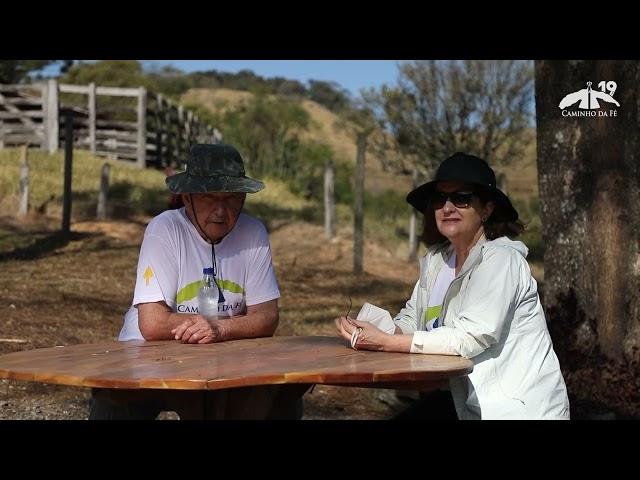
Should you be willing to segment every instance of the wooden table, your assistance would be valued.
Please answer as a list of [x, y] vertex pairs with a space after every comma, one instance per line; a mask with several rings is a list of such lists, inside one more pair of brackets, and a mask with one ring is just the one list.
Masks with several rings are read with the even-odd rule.
[[205, 390], [229, 389], [236, 387], [279, 384], [319, 384], [364, 387], [426, 390], [437, 388], [450, 377], [468, 374], [473, 370], [473, 363], [465, 358], [454, 356], [358, 351], [352, 350], [346, 341], [337, 337], [305, 336], [282, 336], [199, 345], [183, 344], [176, 341], [154, 341], [108, 342], [46, 348], [16, 352], [0, 356], [0, 378], [96, 388], [138, 389]]

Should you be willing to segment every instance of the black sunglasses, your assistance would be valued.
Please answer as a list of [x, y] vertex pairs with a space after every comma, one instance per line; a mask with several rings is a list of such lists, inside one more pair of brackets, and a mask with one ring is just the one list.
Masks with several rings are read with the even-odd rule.
[[457, 208], [468, 208], [472, 201], [472, 197], [477, 194], [474, 192], [449, 192], [435, 191], [432, 197], [431, 202], [434, 209], [439, 209], [443, 208], [448, 199]]

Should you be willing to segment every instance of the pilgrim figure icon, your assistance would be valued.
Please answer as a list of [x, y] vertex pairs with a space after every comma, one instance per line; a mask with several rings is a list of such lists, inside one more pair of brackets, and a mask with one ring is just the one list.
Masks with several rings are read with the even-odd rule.
[[578, 108], [591, 110], [600, 108], [599, 99], [609, 103], [612, 103], [619, 107], [620, 105], [612, 96], [602, 91], [591, 89], [592, 82], [588, 81], [587, 84], [587, 88], [569, 94], [564, 97], [559, 104], [559, 108], [563, 109], [573, 105], [578, 102], [580, 102]]

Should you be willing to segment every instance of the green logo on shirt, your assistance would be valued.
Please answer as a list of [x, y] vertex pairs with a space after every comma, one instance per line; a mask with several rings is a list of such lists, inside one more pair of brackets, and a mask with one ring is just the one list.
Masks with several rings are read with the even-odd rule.
[[442, 307], [441, 305], [437, 306], [434, 306], [428, 307], [426, 311], [425, 312], [425, 318], [426, 322], [428, 322], [438, 317], [440, 314]]

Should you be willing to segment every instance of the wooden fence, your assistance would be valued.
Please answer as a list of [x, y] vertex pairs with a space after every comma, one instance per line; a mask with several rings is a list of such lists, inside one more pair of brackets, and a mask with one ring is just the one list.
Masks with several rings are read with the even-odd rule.
[[[133, 161], [140, 167], [153, 166], [157, 167], [178, 166], [193, 143], [220, 142], [222, 137], [219, 131], [201, 120], [191, 111], [159, 94], [149, 94], [144, 87], [132, 88], [101, 87], [94, 84], [84, 85], [59, 84], [54, 79], [44, 83], [29, 85], [0, 85], [0, 148], [27, 144], [54, 153], [64, 139], [66, 113], [71, 111], [73, 115], [74, 148], [89, 150], [98, 156]], [[104, 99], [119, 97], [116, 101]]]
[[31, 146], [39, 146], [43, 149], [47, 149], [47, 139], [49, 135], [47, 128], [46, 118], [48, 113], [46, 100], [48, 84], [39, 85], [0, 85], [0, 148], [27, 144]]

